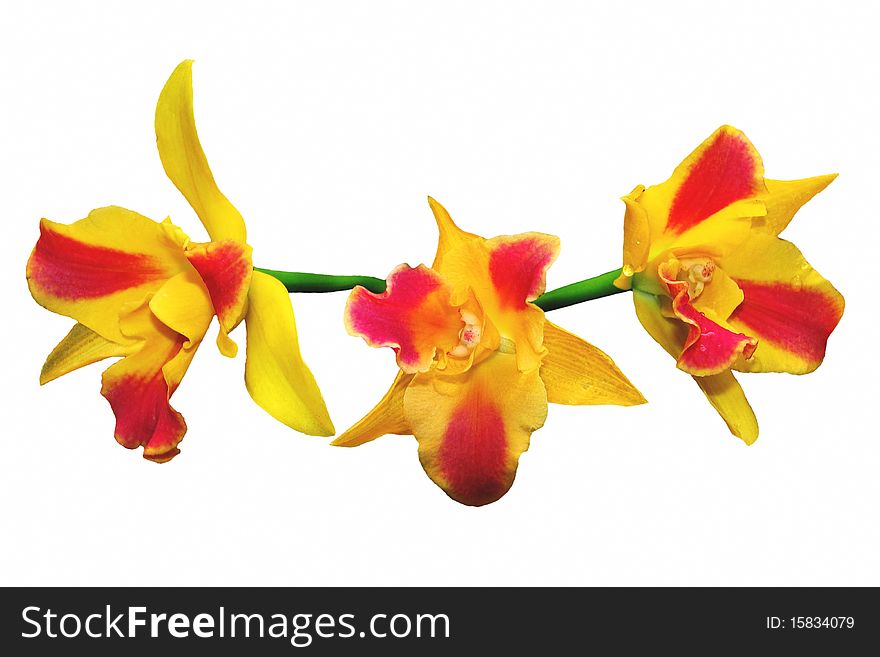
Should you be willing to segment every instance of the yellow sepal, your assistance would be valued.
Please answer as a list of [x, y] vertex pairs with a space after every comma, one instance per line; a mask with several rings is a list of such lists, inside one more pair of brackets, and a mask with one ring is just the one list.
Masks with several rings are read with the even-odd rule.
[[754, 444], [758, 437], [758, 424], [754, 413], [740, 385], [729, 370], [714, 375], [701, 377], [693, 377], [712, 405], [725, 421], [732, 434], [740, 438], [748, 445]]
[[355, 447], [371, 441], [388, 434], [408, 435], [412, 433], [404, 414], [404, 393], [415, 375], [400, 371], [395, 379], [391, 387], [378, 404], [363, 418], [333, 441], [332, 446]]
[[311, 372], [303, 360], [300, 352], [294, 315], [287, 290], [281, 282], [271, 276], [254, 271], [248, 294], [249, 305], [245, 320], [247, 331], [245, 378], [247, 388], [254, 401], [276, 419], [297, 431], [311, 435], [326, 436], [334, 435], [335, 431], [320, 391]]
[[246, 242], [246, 228], [242, 216], [218, 188], [198, 138], [193, 111], [192, 60], [185, 60], [178, 65], [169, 78], [160, 95], [155, 113], [155, 127], [160, 158], [167, 175], [188, 201], [205, 227], [212, 240], [232, 239], [241, 243]]
[[637, 405], [647, 402], [641, 393], [633, 386], [608, 355], [589, 343], [546, 320], [544, 328], [544, 345], [548, 351], [541, 365], [540, 375], [546, 387], [548, 402], [569, 405], [588, 405], [609, 404], [625, 406]]

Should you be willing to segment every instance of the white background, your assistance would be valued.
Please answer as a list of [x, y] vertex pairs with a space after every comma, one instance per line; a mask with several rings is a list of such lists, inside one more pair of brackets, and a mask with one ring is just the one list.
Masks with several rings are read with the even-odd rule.
[[[880, 444], [876, 434], [878, 179], [877, 9], [871, 3], [477, 3], [439, 2], [172, 3], [4, 3], [0, 27], [3, 332], [0, 580], [1, 584], [464, 585], [564, 584], [879, 585]], [[761, 438], [750, 448], [731, 436], [692, 382], [641, 328], [626, 294], [555, 312], [552, 319], [607, 350], [652, 403], [636, 408], [552, 406], [546, 426], [534, 435], [512, 491], [498, 503], [477, 510], [455, 504], [422, 473], [412, 437], [388, 437], [350, 451], [289, 431], [252, 404], [242, 383], [243, 358], [224, 360], [213, 346], [214, 327], [173, 400], [190, 425], [180, 456], [160, 467], [115, 444], [111, 411], [100, 394], [100, 364], [38, 387], [41, 361], [72, 323], [37, 306], [27, 292], [23, 270], [41, 217], [70, 222], [105, 204], [119, 204], [159, 220], [169, 215], [196, 240], [205, 236], [189, 206], [165, 177], [154, 146], [153, 113], [159, 91], [177, 62], [195, 58], [196, 122], [220, 187], [244, 214], [258, 266], [382, 276], [400, 262], [431, 262], [437, 236], [425, 195], [440, 199], [464, 228], [487, 236], [537, 229], [562, 236], [564, 249], [547, 282], [554, 287], [619, 267], [623, 205], [618, 199], [638, 183], [660, 183], [686, 154], [723, 122], [742, 128], [760, 149], [770, 178], [797, 178], [838, 171], [841, 178], [800, 212], [786, 234], [846, 296], [847, 310], [822, 367], [810, 376], [743, 375], [741, 379], [761, 422]], [[360, 418], [383, 395], [395, 372], [392, 354], [347, 335], [340, 321], [346, 294], [293, 296], [304, 353], [322, 387], [338, 431]]]

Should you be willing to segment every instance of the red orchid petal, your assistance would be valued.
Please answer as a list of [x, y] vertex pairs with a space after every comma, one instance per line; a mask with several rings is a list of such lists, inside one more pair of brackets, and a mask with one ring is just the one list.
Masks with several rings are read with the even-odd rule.
[[669, 212], [667, 230], [672, 233], [680, 234], [735, 202], [758, 194], [763, 188], [763, 169], [760, 157], [745, 135], [726, 125], [717, 131], [679, 166], [685, 170], [686, 175], [676, 193]]
[[346, 326], [351, 334], [361, 336], [372, 346], [390, 346], [397, 352], [397, 362], [401, 369], [410, 373], [428, 370], [437, 351], [447, 352], [457, 344], [463, 324], [459, 310], [450, 304], [449, 291], [435, 272], [421, 265], [416, 268], [402, 265], [389, 274], [385, 293], [375, 294], [361, 287], [356, 287], [349, 297], [345, 313]]
[[678, 367], [696, 376], [716, 374], [730, 368], [741, 354], [746, 359], [750, 358], [757, 345], [757, 340], [745, 334], [734, 333], [708, 318], [693, 307], [688, 292], [688, 283], [665, 276], [664, 267], [660, 266], [660, 274], [673, 300], [672, 307], [677, 317], [686, 323], [689, 329], [681, 353], [678, 358]]
[[[731, 314], [731, 324], [744, 327], [761, 339], [761, 353], [771, 346], [780, 352], [773, 360], [764, 359], [767, 369], [781, 369], [785, 371], [806, 372], [814, 370], [824, 359], [828, 338], [841, 319], [843, 308], [842, 297], [835, 291], [801, 288], [776, 282], [765, 282], [738, 280], [738, 284], [744, 295], [743, 303]], [[745, 364], [744, 369], [752, 369], [749, 364]]]
[[225, 331], [229, 332], [241, 321], [253, 270], [250, 246], [231, 240], [190, 245], [186, 250], [186, 257], [199, 274], [208, 290], [215, 313]]

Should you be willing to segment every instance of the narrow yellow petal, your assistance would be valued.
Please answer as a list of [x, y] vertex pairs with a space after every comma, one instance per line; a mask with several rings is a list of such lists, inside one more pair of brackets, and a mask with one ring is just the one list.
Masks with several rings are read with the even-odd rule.
[[125, 355], [132, 348], [108, 340], [101, 336], [82, 324], [76, 323], [64, 339], [60, 341], [47, 358], [40, 374], [40, 385], [45, 384], [63, 375], [106, 358]]
[[628, 406], [641, 404], [647, 402], [641, 393], [633, 386], [608, 355], [580, 338], [547, 321], [544, 328], [544, 344], [548, 351], [541, 365], [540, 375], [545, 385], [549, 402], [570, 405], [586, 405], [609, 404]]
[[156, 107], [155, 124], [159, 154], [167, 175], [188, 201], [204, 225], [212, 240], [231, 239], [242, 243], [246, 242], [246, 228], [242, 216], [218, 188], [203, 151], [197, 134], [193, 110], [192, 61], [187, 60], [180, 63], [171, 75], [161, 93]]
[[432, 268], [439, 273], [443, 274], [443, 258], [451, 250], [473, 239], [480, 239], [479, 236], [461, 230], [454, 222], [446, 209], [429, 195], [428, 202], [437, 223], [439, 231], [438, 247]]
[[644, 271], [647, 265], [651, 241], [650, 227], [648, 216], [644, 208], [638, 201], [639, 196], [644, 192], [644, 187], [639, 185], [629, 195], [622, 198], [626, 206], [624, 221], [623, 267], [621, 276], [615, 281], [615, 285], [622, 289], [631, 289], [631, 278], [634, 274]]
[[238, 351], [238, 346], [236, 342], [230, 338], [222, 326], [221, 326], [217, 336], [216, 343], [218, 349], [222, 355], [228, 358], [236, 358]]
[[753, 411], [740, 385], [729, 370], [715, 375], [700, 377], [693, 377], [712, 405], [725, 421], [731, 432], [749, 445], [755, 442], [758, 436], [758, 423]]
[[391, 387], [379, 403], [363, 418], [337, 438], [331, 444], [335, 446], [350, 447], [358, 446], [388, 434], [408, 435], [412, 433], [404, 415], [404, 394], [414, 375], [400, 371], [395, 379]]
[[782, 232], [790, 222], [797, 211], [807, 202], [824, 189], [836, 178], [838, 174], [830, 174], [804, 179], [787, 181], [765, 180], [769, 194], [764, 198], [767, 209], [767, 214], [763, 221], [755, 221], [756, 228], [776, 235]]
[[329, 436], [336, 433], [315, 379], [303, 360], [300, 352], [294, 315], [287, 290], [278, 280], [255, 270], [248, 293], [249, 305], [245, 320], [247, 331], [245, 379], [247, 388], [255, 402], [276, 419], [296, 430], [311, 435]]

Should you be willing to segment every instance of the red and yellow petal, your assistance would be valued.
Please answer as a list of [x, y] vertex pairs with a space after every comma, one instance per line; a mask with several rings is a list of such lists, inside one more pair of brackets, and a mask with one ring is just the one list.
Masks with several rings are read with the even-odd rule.
[[186, 337], [170, 329], [155, 317], [147, 305], [143, 305], [123, 317], [123, 329], [130, 335], [135, 336], [142, 341], [139, 349], [104, 371], [101, 394], [108, 400], [116, 417], [115, 437], [119, 443], [130, 449], [142, 447], [144, 458], [158, 462], [166, 462], [179, 453], [178, 445], [186, 432], [186, 425], [182, 415], [170, 406], [169, 400], [179, 384], [195, 353], [199, 343], [189, 345]]
[[230, 240], [225, 240], [218, 242], [191, 244], [186, 251], [186, 257], [201, 277], [210, 295], [212, 306], [220, 324], [220, 333], [218, 337], [218, 346], [223, 354], [233, 358], [237, 352], [237, 345], [227, 336], [243, 319], [247, 308], [248, 292], [253, 273], [252, 250], [249, 245]]
[[702, 255], [716, 257], [723, 255], [747, 238], [753, 217], [762, 217], [766, 211], [762, 198], [766, 191], [763, 179], [763, 166], [759, 155], [743, 133], [729, 126], [722, 126], [681, 163], [667, 182], [647, 188], [632, 200], [641, 206], [647, 216], [651, 243], [648, 261], [670, 250], [681, 256], [698, 247]]
[[688, 283], [675, 279], [675, 272], [667, 270], [667, 264], [660, 266], [660, 275], [667, 287], [672, 298], [672, 308], [676, 316], [688, 325], [688, 333], [677, 359], [678, 368], [697, 376], [704, 376], [718, 373], [730, 368], [741, 356], [747, 360], [754, 352], [757, 342], [753, 337], [743, 334], [738, 334], [711, 320], [693, 306], [688, 293]]
[[527, 233], [518, 235], [497, 237], [487, 241], [489, 256], [489, 272], [498, 306], [503, 310], [522, 310], [544, 292], [546, 287], [546, 271], [559, 255], [560, 241], [558, 237], [539, 233]]
[[462, 504], [480, 506], [496, 501], [508, 491], [514, 480], [520, 455], [528, 449], [531, 433], [543, 425], [547, 414], [547, 395], [537, 369], [524, 372], [519, 369], [514, 355], [497, 352], [459, 376], [447, 377], [430, 373], [417, 375], [407, 388], [404, 397], [404, 411], [406, 420], [419, 443], [419, 458], [428, 476], [451, 497]]
[[41, 234], [27, 265], [27, 275], [30, 291], [36, 301], [51, 311], [71, 317], [112, 342], [123, 343], [127, 341], [119, 327], [119, 311], [126, 304], [140, 303], [168, 279], [189, 266], [182, 250], [188, 239], [179, 229], [168, 222], [158, 223], [134, 212], [116, 206], [93, 210], [86, 218], [66, 226], [43, 219], [40, 225]]
[[677, 167], [669, 181], [663, 184], [669, 186], [667, 192], [671, 197], [664, 232], [682, 234], [731, 204], [757, 195], [766, 190], [763, 181], [763, 167], [759, 153], [743, 133], [730, 126], [721, 126]]
[[346, 326], [350, 334], [362, 337], [370, 345], [376, 347], [388, 346], [395, 350], [399, 367], [405, 372], [412, 373], [429, 370], [436, 353], [444, 354], [458, 344], [460, 331], [464, 325], [458, 308], [450, 303], [450, 291], [437, 273], [421, 265], [415, 268], [403, 264], [389, 274], [385, 293], [375, 294], [362, 287], [353, 288], [348, 300], [345, 312]]
[[824, 358], [828, 339], [842, 317], [844, 306], [844, 297], [808, 263], [796, 246], [767, 233], [755, 233], [735, 254], [721, 262], [721, 266], [737, 283], [743, 293], [743, 301], [728, 319], [731, 326], [758, 338], [759, 346], [750, 360], [737, 360], [736, 369], [753, 372], [777, 371], [801, 374], [815, 370]]

